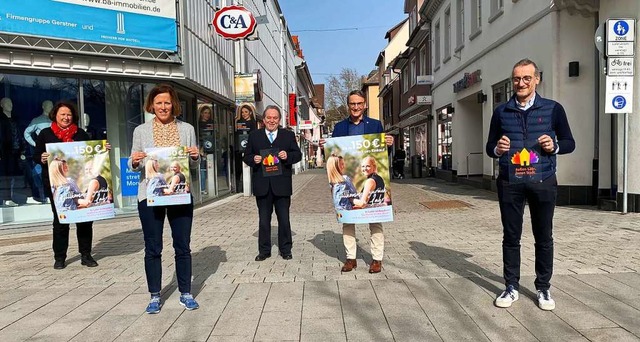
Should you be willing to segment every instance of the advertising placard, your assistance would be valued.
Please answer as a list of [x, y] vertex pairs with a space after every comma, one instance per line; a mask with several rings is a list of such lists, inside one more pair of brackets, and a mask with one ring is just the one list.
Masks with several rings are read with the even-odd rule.
[[171, 147], [146, 148], [144, 152], [148, 155], [145, 159], [145, 179], [147, 190], [147, 206], [162, 206], [186, 204], [191, 203], [189, 163], [189, 155], [186, 146], [173, 146]]
[[94, 43], [169, 51], [177, 51], [176, 4], [174, 0], [31, 0], [27, 1], [2, 1], [0, 8], [0, 32], [10, 33]]
[[389, 161], [384, 134], [366, 134], [368, 135], [352, 136], [327, 139], [324, 146], [327, 157], [325, 164], [330, 185], [335, 210], [338, 222], [343, 223], [372, 223], [393, 221], [393, 211], [391, 197], [389, 170]]
[[46, 150], [49, 154], [48, 167], [51, 189], [58, 218], [61, 223], [70, 223], [94, 221], [115, 217], [112, 190], [111, 167], [109, 153], [106, 148], [106, 140], [87, 141], [46, 144]]
[[235, 91], [235, 95], [236, 105], [245, 102], [255, 102], [255, 90], [254, 85], [256, 82], [256, 78], [255, 74], [242, 74], [240, 73], [235, 75], [234, 81]]

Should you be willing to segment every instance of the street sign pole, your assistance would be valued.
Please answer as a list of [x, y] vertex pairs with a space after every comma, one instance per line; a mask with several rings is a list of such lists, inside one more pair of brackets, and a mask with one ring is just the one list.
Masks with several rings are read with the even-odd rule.
[[[622, 179], [623, 183], [622, 214], [626, 214], [628, 207], [628, 156], [629, 114], [633, 113], [634, 94], [633, 90], [635, 65], [635, 33], [636, 19], [607, 19], [606, 24], [606, 50], [605, 54], [607, 58], [605, 101], [605, 114], [622, 114], [624, 122], [623, 133], [623, 161]], [[599, 27], [595, 36], [596, 47], [601, 51], [602, 31]]]
[[628, 121], [629, 113], [624, 113], [624, 131], [623, 154], [623, 201], [622, 214], [627, 214], [627, 207], [628, 201], [627, 203], [628, 191]]

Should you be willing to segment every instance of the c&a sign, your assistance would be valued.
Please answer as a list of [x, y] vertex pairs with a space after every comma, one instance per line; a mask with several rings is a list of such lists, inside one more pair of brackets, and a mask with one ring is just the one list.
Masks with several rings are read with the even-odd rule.
[[244, 7], [242, 6], [226, 6], [215, 13], [212, 23], [216, 32], [224, 38], [236, 40], [243, 39], [250, 35], [255, 31], [256, 25], [256, 20], [253, 14]]

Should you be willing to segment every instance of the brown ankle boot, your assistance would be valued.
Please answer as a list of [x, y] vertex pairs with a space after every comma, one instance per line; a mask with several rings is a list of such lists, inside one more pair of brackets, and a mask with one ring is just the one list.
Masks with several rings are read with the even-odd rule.
[[369, 273], [377, 273], [381, 272], [382, 262], [382, 261], [373, 260], [371, 264], [369, 269]]
[[343, 272], [349, 272], [357, 268], [357, 263], [356, 259], [347, 259], [344, 265], [341, 270]]

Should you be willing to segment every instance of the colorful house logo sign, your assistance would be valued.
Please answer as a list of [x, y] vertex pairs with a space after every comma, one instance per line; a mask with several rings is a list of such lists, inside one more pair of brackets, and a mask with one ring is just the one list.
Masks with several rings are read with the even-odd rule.
[[539, 156], [534, 151], [530, 151], [524, 148], [522, 150], [515, 153], [511, 158], [511, 163], [517, 167], [514, 170], [514, 175], [517, 177], [528, 176], [532, 176], [536, 174], [536, 168], [531, 165], [539, 163]]
[[250, 35], [255, 31], [256, 25], [256, 20], [253, 14], [244, 7], [242, 6], [226, 6], [215, 13], [212, 23], [217, 33], [226, 39], [238, 40], [243, 39]]

